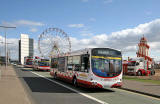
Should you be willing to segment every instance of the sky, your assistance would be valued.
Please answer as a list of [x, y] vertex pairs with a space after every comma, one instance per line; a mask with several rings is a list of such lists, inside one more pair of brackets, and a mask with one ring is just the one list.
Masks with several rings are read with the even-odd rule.
[[[123, 54], [123, 58], [132, 57], [136, 57], [137, 45], [141, 37], [144, 35], [147, 39], [150, 46], [150, 56], [156, 60], [160, 60], [160, 40], [160, 12], [160, 0], [0, 0], [0, 25], [7, 26], [15, 26], [17, 29], [9, 29], [5, 30], [0, 27], [0, 41], [4, 41], [4, 30], [7, 34], [7, 42], [12, 44], [8, 44], [8, 48], [10, 49], [13, 59], [18, 58], [18, 41], [21, 33], [30, 35], [28, 37], [35, 39], [35, 55], [39, 55], [37, 47], [38, 45], [38, 38], [40, 34], [48, 28], [59, 28], [63, 30], [70, 38], [71, 42], [72, 50], [76, 50], [81, 49], [92, 47], [109, 47], [121, 50]], [[0, 43], [0, 54], [3, 55], [4, 49], [3, 45], [4, 44]]]

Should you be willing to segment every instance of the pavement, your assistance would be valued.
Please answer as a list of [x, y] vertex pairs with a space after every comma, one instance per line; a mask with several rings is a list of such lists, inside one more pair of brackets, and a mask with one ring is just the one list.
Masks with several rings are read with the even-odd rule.
[[0, 104], [31, 104], [31, 102], [28, 97], [27, 93], [24, 88], [20, 81], [18, 76], [16, 75], [15, 71], [14, 71], [12, 66], [8, 66], [6, 70], [4, 66], [0, 66]]
[[160, 98], [160, 85], [159, 84], [155, 84], [144, 82], [140, 82], [132, 80], [123, 80], [123, 85], [121, 89], [127, 90], [130, 91], [139, 93], [155, 97]]
[[[80, 95], [61, 86], [51, 82], [32, 73], [34, 71], [26, 69], [21, 68], [17, 68], [13, 71], [14, 67], [10, 66], [6, 69], [5, 68], [0, 66], [0, 104], [30, 104], [34, 103], [41, 104], [51, 104], [55, 103], [56, 104], [60, 104], [64, 103], [69, 104], [73, 103], [78, 104], [76, 103], [83, 104], [89, 103], [92, 104], [98, 104], [98, 103], [92, 100]], [[160, 99], [159, 101], [160, 95], [160, 85], [153, 84], [127, 80], [123, 80], [123, 85], [122, 89], [125, 90], [129, 90], [127, 91], [122, 91], [121, 89], [105, 90], [88, 90], [81, 88], [76, 88], [76, 90], [88, 95], [106, 102], [110, 104], [127, 104], [127, 102], [130, 102], [130, 104], [160, 104]], [[39, 74], [46, 77], [47, 78], [49, 78], [49, 72], [40, 72], [36, 71], [35, 73]], [[70, 84], [59, 81], [58, 82], [75, 89], [74, 86], [70, 85]], [[143, 96], [143, 94], [151, 96], [156, 97], [155, 99], [151, 97]], [[136, 94], [137, 93], [138, 93], [142, 93], [140, 95]], [[133, 93], [129, 91], [136, 92], [136, 93]]]

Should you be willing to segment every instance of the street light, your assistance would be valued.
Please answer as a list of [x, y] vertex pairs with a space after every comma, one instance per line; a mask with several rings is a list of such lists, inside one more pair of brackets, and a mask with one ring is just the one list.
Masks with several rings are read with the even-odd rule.
[[[0, 50], [0, 56], [1, 56], [1, 50]], [[0, 41], [0, 43], [2, 43], [3, 44], [3, 42]], [[0, 45], [1, 46], [1, 45]], [[1, 47], [0, 47], [1, 48]]]
[[[5, 67], [7, 67], [7, 45], [6, 40], [7, 42], [6, 37], [6, 30], [5, 32]], [[15, 27], [4, 26], [0, 26], [0, 27], [5, 29], [8, 28], [17, 28]]]
[[[9, 49], [7, 49], [7, 57], [6, 55], [7, 59], [6, 57], [7, 60], [7, 64], [9, 61]], [[8, 47], [8, 44], [14, 44], [12, 43], [6, 43]], [[5, 44], [4, 42], [0, 42], [0, 43]]]

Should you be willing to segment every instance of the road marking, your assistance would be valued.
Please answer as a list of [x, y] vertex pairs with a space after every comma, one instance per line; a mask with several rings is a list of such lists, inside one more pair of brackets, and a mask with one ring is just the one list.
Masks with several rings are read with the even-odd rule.
[[116, 91], [117, 90], [130, 93], [142, 96], [146, 97], [157, 100], [160, 100], [159, 98], [154, 97], [142, 94], [130, 91], [129, 91], [122, 89], [117, 89], [116, 87]]
[[45, 77], [46, 76], [43, 76], [37, 73], [33, 72], [30, 72], [37, 75], [52, 82], [62, 86], [70, 90], [75, 92], [88, 98], [98, 102], [102, 104], [110, 104], [108, 103], [107, 103], [103, 101], [91, 96], [81, 92], [75, 89], [69, 87], [58, 82]]

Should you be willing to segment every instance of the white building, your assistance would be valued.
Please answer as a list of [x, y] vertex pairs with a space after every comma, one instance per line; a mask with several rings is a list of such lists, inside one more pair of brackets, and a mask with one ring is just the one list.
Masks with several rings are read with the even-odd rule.
[[24, 57], [28, 56], [32, 56], [33, 58], [33, 51], [34, 53], [33, 46], [33, 39], [30, 39], [28, 35], [26, 34], [21, 34], [21, 36], [19, 42], [19, 62], [22, 64], [24, 64]]

